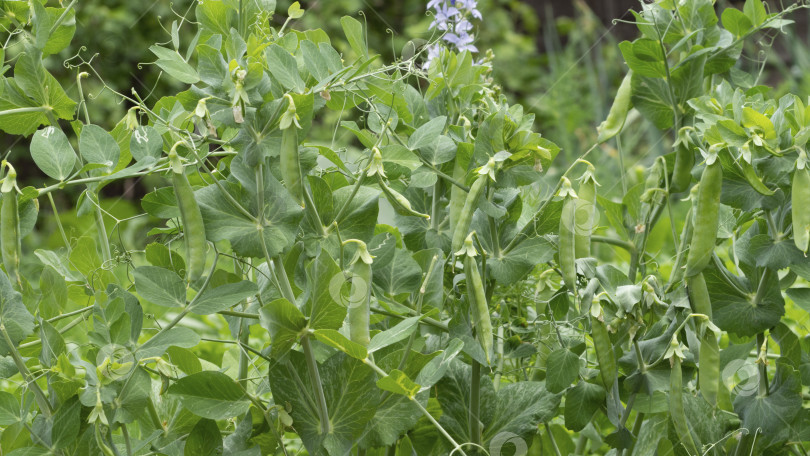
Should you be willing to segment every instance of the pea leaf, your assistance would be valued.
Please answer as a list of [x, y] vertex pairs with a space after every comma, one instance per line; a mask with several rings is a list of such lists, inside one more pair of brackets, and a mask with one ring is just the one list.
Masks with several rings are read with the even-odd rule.
[[318, 329], [313, 332], [314, 337], [321, 342], [339, 350], [356, 359], [361, 360], [368, 358], [368, 352], [365, 347], [348, 339], [339, 332], [332, 329]]
[[260, 312], [260, 321], [262, 325], [270, 334], [272, 342], [271, 347], [271, 352], [273, 356], [278, 356], [287, 352], [295, 342], [307, 324], [307, 320], [298, 308], [285, 299], [281, 298], [269, 303], [262, 308]]
[[215, 313], [219, 311], [227, 309], [250, 297], [255, 296], [258, 292], [258, 288], [255, 283], [248, 281], [239, 281], [241, 282], [224, 284], [212, 289], [208, 289], [189, 306], [189, 310], [200, 315], [206, 315]]
[[21, 418], [21, 405], [19, 400], [11, 393], [4, 391], [0, 391], [0, 425], [5, 426], [9, 426], [20, 422]]
[[662, 48], [659, 42], [649, 39], [638, 39], [633, 42], [625, 41], [618, 45], [627, 64], [636, 75], [654, 78], [663, 78], [667, 77], [667, 72], [665, 64], [665, 59]]
[[175, 346], [185, 348], [191, 348], [196, 346], [200, 341], [200, 336], [194, 331], [188, 328], [182, 327], [175, 327], [154, 336], [139, 347], [136, 354], [138, 359], [157, 356], [162, 356], [170, 346]]
[[743, 337], [752, 336], [777, 324], [784, 313], [784, 302], [777, 281], [761, 284], [767, 288], [759, 305], [752, 305], [751, 298], [755, 293], [751, 291], [748, 281], [744, 279], [738, 280], [746, 286], [746, 294], [741, 294], [734, 288], [727, 284], [719, 271], [713, 266], [704, 270], [704, 276], [706, 280], [712, 305], [712, 319], [719, 328]]
[[343, 30], [352, 49], [359, 58], [364, 59], [368, 59], [368, 51], [363, 34], [363, 28], [361, 23], [355, 19], [349, 16], [343, 16], [340, 21]]
[[105, 130], [99, 126], [90, 124], [83, 127], [79, 138], [79, 148], [82, 159], [89, 163], [105, 165], [108, 173], [112, 171], [118, 163], [121, 151], [119, 146], [113, 137]]
[[183, 407], [198, 416], [213, 420], [220, 420], [242, 415], [248, 411], [250, 403], [243, 390], [237, 385], [235, 381], [223, 373], [216, 371], [204, 371], [178, 379], [169, 389], [168, 393], [179, 398]]
[[383, 348], [405, 339], [410, 336], [417, 327], [421, 317], [411, 317], [403, 320], [393, 327], [389, 329], [376, 334], [371, 340], [368, 347], [368, 351], [372, 353]]
[[577, 377], [579, 373], [580, 361], [579, 356], [567, 348], [561, 348], [553, 351], [548, 357], [546, 361], [547, 366], [546, 375], [546, 386], [549, 391], [553, 393], [558, 393], [566, 389]]
[[347, 302], [342, 302], [341, 288], [347, 283], [344, 273], [326, 251], [324, 249], [307, 269], [308, 276], [312, 292], [311, 299], [311, 312], [309, 318], [309, 326], [313, 329], [337, 329], [342, 325], [347, 313]]
[[217, 456], [222, 454], [223, 450], [223, 441], [218, 427], [216, 421], [204, 418], [197, 422], [194, 426], [186, 439], [184, 449], [184, 456]]
[[163, 70], [170, 75], [181, 82], [188, 84], [194, 84], [200, 81], [200, 77], [191, 65], [190, 65], [175, 51], [156, 45], [152, 45], [149, 49], [159, 58], [155, 63]]
[[420, 385], [415, 383], [403, 372], [397, 369], [393, 369], [388, 375], [379, 379], [376, 383], [377, 387], [385, 391], [388, 391], [397, 394], [406, 396], [410, 398], [414, 397], [420, 391]]
[[137, 126], [132, 132], [129, 145], [131, 154], [134, 159], [139, 162], [144, 161], [150, 158], [157, 160], [161, 156], [163, 148], [163, 140], [159, 132], [153, 126]]
[[408, 142], [408, 148], [412, 150], [417, 150], [434, 145], [438, 140], [440, 135], [443, 130], [447, 120], [446, 116], [441, 116], [432, 119], [421, 126], [410, 135]]
[[298, 72], [298, 67], [295, 58], [287, 50], [276, 44], [271, 44], [266, 51], [267, 60], [272, 76], [287, 90], [293, 90], [300, 93], [305, 90], [305, 84]]
[[32, 138], [30, 148], [32, 158], [39, 168], [48, 176], [61, 182], [71, 175], [76, 163], [76, 155], [67, 137], [61, 129], [57, 127], [49, 126], [36, 132]]
[[[23, 303], [22, 296], [19, 292], [15, 291], [5, 272], [0, 271], [0, 322], [4, 327], [9, 339], [14, 346], [34, 332], [34, 317], [30, 313]], [[10, 349], [4, 337], [0, 337], [0, 355], [4, 356], [8, 354]]]
[[565, 408], [564, 415], [566, 428], [576, 432], [581, 431], [588, 424], [595, 413], [604, 402], [606, 394], [604, 388], [598, 385], [581, 381], [566, 393]]
[[154, 266], [142, 266], [135, 269], [133, 273], [135, 281], [135, 286], [139, 295], [145, 299], [155, 304], [166, 307], [184, 307], [186, 303], [186, 288], [184, 282], [176, 273], [160, 267]]
[[[269, 380], [274, 400], [280, 404], [290, 403], [291, 407], [291, 415], [297, 432], [310, 454], [320, 454], [324, 446], [329, 454], [349, 454], [356, 439], [365, 431], [377, 408], [380, 393], [376, 385], [373, 371], [361, 362], [342, 353], [338, 353], [325, 361], [319, 367], [331, 428], [329, 434], [321, 434], [321, 428], [315, 404], [316, 393], [311, 384], [308, 375], [300, 375], [308, 369], [304, 355], [294, 351], [290, 355], [288, 364], [278, 363], [270, 368]], [[288, 380], [294, 376], [300, 377], [303, 389], [299, 388], [296, 383]]]

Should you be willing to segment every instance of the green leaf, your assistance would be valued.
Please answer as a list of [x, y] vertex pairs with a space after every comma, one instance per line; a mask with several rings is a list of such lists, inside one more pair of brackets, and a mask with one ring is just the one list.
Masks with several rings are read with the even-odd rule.
[[160, 218], [176, 218], [180, 216], [175, 193], [172, 187], [163, 187], [145, 195], [141, 201], [141, 205], [146, 212], [151, 215]]
[[129, 146], [131, 155], [136, 161], [140, 162], [151, 158], [156, 160], [161, 157], [163, 149], [163, 140], [159, 132], [151, 126], [138, 126], [131, 133]]
[[82, 406], [78, 396], [74, 396], [69, 400], [61, 405], [54, 414], [52, 432], [51, 438], [53, 447], [57, 449], [62, 449], [67, 447], [77, 440], [81, 424], [81, 414]]
[[300, 8], [300, 4], [297, 0], [296, 2], [292, 3], [288, 9], [288, 17], [291, 19], [298, 19], [304, 15], [304, 10]]
[[546, 361], [547, 366], [546, 377], [546, 386], [549, 391], [553, 393], [558, 393], [566, 389], [578, 377], [580, 365], [580, 360], [577, 354], [566, 348], [559, 348], [550, 353]]
[[658, 128], [664, 130], [671, 128], [674, 121], [672, 107], [669, 97], [669, 89], [664, 79], [656, 78], [645, 78], [636, 73], [632, 80], [632, 101], [635, 108], [637, 109]]
[[464, 346], [464, 342], [457, 338], [450, 340], [446, 347], [442, 352], [441, 356], [433, 359], [423, 368], [416, 378], [416, 382], [424, 387], [431, 387], [442, 379], [456, 357], [462, 350]]
[[732, 7], [727, 7], [722, 14], [722, 23], [724, 28], [730, 32], [736, 37], [740, 37], [752, 29], [753, 25], [748, 17], [741, 11]]
[[281, 298], [269, 303], [263, 307], [260, 312], [260, 320], [263, 327], [270, 333], [272, 342], [271, 347], [271, 352], [273, 356], [278, 356], [287, 352], [293, 345], [301, 334], [303, 329], [307, 326], [307, 320], [298, 308], [285, 299]]
[[203, 418], [196, 423], [186, 439], [184, 449], [184, 456], [221, 456], [224, 448], [222, 438], [218, 427], [216, 421]]
[[380, 288], [383, 292], [391, 296], [402, 293], [418, 291], [422, 278], [422, 271], [418, 264], [412, 257], [409, 251], [396, 248], [396, 238], [388, 232], [376, 235], [368, 246], [371, 254], [375, 257], [373, 267], [373, 284]]
[[193, 374], [202, 371], [202, 366], [198, 357], [191, 351], [185, 348], [174, 346], [170, 346], [167, 351], [169, 362], [178, 367], [182, 371], [187, 374]]
[[58, 118], [71, 120], [76, 107], [76, 102], [69, 98], [57, 80], [44, 68], [41, 57], [31, 52], [27, 52], [20, 55], [15, 66], [14, 79], [25, 94], [34, 99], [38, 105], [52, 111]]
[[576, 432], [581, 431], [591, 420], [594, 414], [604, 402], [606, 394], [604, 388], [598, 385], [583, 381], [579, 381], [575, 387], [569, 390], [566, 394], [564, 415], [566, 428]]
[[258, 213], [256, 205], [258, 204], [255, 193], [249, 193], [247, 189], [231, 181], [223, 182], [223, 190], [217, 185], [210, 185], [195, 192], [205, 223], [206, 237], [213, 242], [224, 240], [230, 241], [233, 250], [237, 255], [249, 257], [265, 257], [265, 252], [262, 243], [267, 247], [267, 255], [274, 257], [292, 245], [302, 214], [302, 209], [292, 198], [284, 187], [269, 173], [265, 174], [263, 218], [264, 216], [264, 229], [258, 230], [256, 222], [241, 211], [224, 195], [222, 191], [227, 191], [231, 196], [252, 214]]
[[161, 243], [153, 242], [155, 243], [148, 244], [145, 249], [145, 258], [151, 265], [171, 270], [181, 276], [184, 274], [185, 268], [185, 262], [181, 255], [165, 245]]
[[42, 348], [39, 357], [43, 366], [48, 367], [53, 367], [58, 357], [66, 352], [66, 346], [63, 337], [52, 324], [45, 320], [40, 323], [40, 339], [42, 342]]
[[200, 77], [191, 65], [190, 65], [175, 51], [157, 45], [153, 45], [149, 48], [159, 59], [154, 63], [168, 74], [181, 82], [188, 84], [194, 84], [200, 81]]
[[801, 386], [797, 371], [784, 360], [778, 359], [776, 363], [776, 375], [773, 382], [769, 387], [769, 395], [761, 395], [754, 392], [750, 394], [739, 394], [734, 401], [734, 409], [739, 415], [742, 420], [741, 426], [750, 429], [760, 429], [761, 444], [767, 445], [781, 443], [787, 440], [791, 422], [802, 409]]
[[487, 260], [487, 269], [494, 279], [501, 285], [509, 285], [517, 282], [522, 279], [538, 265], [545, 263], [552, 259], [556, 251], [555, 245], [545, 237], [535, 236], [522, 241], [505, 255], [495, 256]]
[[175, 327], [163, 332], [159, 333], [148, 340], [142, 345], [138, 349], [136, 353], [138, 359], [160, 356], [171, 346], [177, 346], [183, 348], [191, 348], [196, 346], [200, 341], [200, 336], [193, 329], [182, 327]]
[[364, 59], [368, 59], [368, 51], [363, 34], [363, 28], [361, 23], [355, 19], [349, 16], [343, 16], [340, 21], [344, 32], [352, 49], [359, 58]]
[[[24, 339], [34, 332], [34, 317], [30, 313], [23, 303], [21, 294], [13, 289], [12, 285], [5, 273], [0, 269], [0, 325], [4, 326], [7, 335], [11, 342], [15, 347]], [[4, 337], [0, 337], [0, 356], [8, 355], [11, 347], [9, 347]]]
[[[293, 421], [296, 430], [310, 454], [350, 454], [353, 444], [366, 429], [378, 406], [380, 391], [375, 386], [374, 372], [365, 364], [342, 353], [338, 353], [325, 361], [319, 367], [331, 428], [328, 434], [322, 434], [315, 403], [316, 393], [310, 383], [307, 364], [303, 354], [292, 351], [288, 363], [278, 363], [270, 368], [269, 380], [274, 400], [277, 404], [290, 404]], [[300, 378], [304, 388], [300, 389], [295, 382], [288, 380], [295, 377]]]
[[418, 128], [418, 129], [411, 134], [408, 141], [408, 148], [412, 150], [417, 150], [425, 148], [435, 144], [444, 128], [447, 121], [447, 117], [441, 116], [432, 119]]
[[420, 386], [412, 381], [405, 373], [397, 369], [393, 369], [388, 375], [379, 379], [376, 383], [377, 387], [385, 391], [391, 392], [395, 394], [403, 395], [412, 398], [419, 392]]
[[154, 266], [142, 266], [135, 269], [133, 273], [136, 289], [139, 295], [145, 299], [155, 304], [166, 307], [184, 307], [186, 303], [186, 287], [184, 281], [176, 273], [160, 267]]
[[784, 313], [784, 302], [777, 281], [772, 281], [762, 285], [766, 288], [761, 301], [758, 305], [753, 305], [751, 299], [755, 294], [746, 280], [738, 279], [744, 282], [746, 294], [742, 295], [734, 288], [727, 284], [724, 278], [716, 268], [710, 267], [704, 271], [713, 311], [712, 320], [721, 329], [745, 337], [752, 336], [769, 328], [778, 323]]
[[30, 149], [32, 158], [39, 168], [48, 176], [59, 181], [63, 181], [72, 174], [74, 168], [76, 163], [76, 155], [68, 139], [62, 130], [57, 127], [49, 126], [36, 132], [31, 139]]
[[760, 26], [768, 17], [768, 15], [764, 3], [760, 0], [746, 0], [743, 9], [745, 15], [754, 27]]
[[21, 408], [20, 400], [11, 393], [4, 391], [0, 391], [0, 425], [5, 426], [9, 426], [20, 422], [22, 418], [20, 414]]
[[203, 371], [177, 380], [168, 390], [169, 395], [177, 396], [184, 408], [201, 417], [213, 420], [220, 420], [242, 415], [248, 411], [250, 403], [244, 392], [236, 382], [225, 374], [217, 371]]
[[224, 284], [215, 288], [206, 290], [201, 297], [195, 299], [192, 305], [189, 306], [189, 311], [202, 315], [212, 314], [229, 308], [244, 300], [256, 295], [259, 289], [255, 283], [248, 281], [240, 281], [242, 282]]
[[287, 90], [293, 90], [299, 93], [303, 93], [306, 87], [298, 72], [298, 67], [295, 58], [287, 50], [276, 44], [271, 44], [266, 51], [267, 62], [271, 73], [276, 80]]
[[410, 336], [417, 327], [421, 317], [411, 317], [406, 319], [405, 319], [393, 327], [377, 334], [372, 338], [368, 346], [369, 353], [372, 353], [378, 350], [398, 342]]
[[337, 301], [341, 298], [341, 289], [346, 283], [346, 278], [342, 270], [329, 255], [326, 250], [322, 250], [318, 256], [310, 265], [307, 270], [312, 292], [311, 299], [312, 304], [309, 319], [309, 327], [313, 329], [338, 329], [342, 325], [347, 313], [346, 303]]
[[368, 356], [368, 352], [365, 347], [348, 339], [336, 330], [330, 329], [318, 329], [313, 332], [314, 337], [321, 342], [332, 347], [342, 351], [353, 358], [360, 360], [365, 360]]
[[118, 163], [121, 154], [120, 147], [112, 136], [106, 130], [96, 125], [90, 124], [83, 127], [79, 139], [79, 149], [83, 160], [89, 163], [102, 164], [107, 168], [107, 172], [111, 172]]
[[625, 41], [618, 45], [627, 64], [636, 75], [654, 78], [666, 78], [667, 74], [665, 58], [661, 44], [655, 40], [641, 38], [633, 42]]

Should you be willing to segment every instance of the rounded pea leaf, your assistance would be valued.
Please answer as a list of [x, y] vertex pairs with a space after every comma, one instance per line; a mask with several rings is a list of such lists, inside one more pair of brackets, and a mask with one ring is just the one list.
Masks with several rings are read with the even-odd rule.
[[576, 379], [579, 372], [579, 357], [573, 352], [565, 347], [554, 351], [550, 354], [547, 360], [546, 386], [549, 391], [553, 393], [559, 393], [572, 384]]
[[36, 132], [32, 137], [30, 149], [33, 160], [43, 173], [56, 180], [62, 181], [71, 175], [76, 163], [76, 155], [67, 137], [61, 129], [49, 126]]
[[230, 418], [245, 414], [250, 406], [250, 402], [241, 388], [229, 377], [223, 373], [215, 371], [203, 371], [180, 379], [168, 389], [168, 393], [179, 397], [184, 407], [196, 415], [213, 420], [218, 420]]
[[105, 130], [99, 126], [90, 124], [83, 127], [79, 139], [79, 148], [82, 158], [89, 163], [104, 165], [109, 171], [113, 170], [118, 163], [121, 153], [119, 145], [113, 137]]
[[139, 162], [152, 158], [156, 160], [161, 156], [163, 148], [163, 141], [159, 132], [154, 128], [150, 126], [139, 126], [133, 130], [130, 140], [130, 152], [134, 159]]
[[248, 281], [243, 281], [236, 283], [225, 284], [215, 288], [207, 290], [198, 298], [197, 297], [190, 307], [192, 312], [202, 315], [210, 314], [227, 309], [252, 296], [258, 294], [258, 288], [255, 283]]
[[223, 451], [223, 441], [218, 427], [215, 421], [208, 419], [201, 419], [192, 429], [186, 440], [184, 448], [184, 456], [210, 456], [221, 455]]
[[5, 391], [0, 391], [0, 425], [5, 426], [9, 426], [18, 422], [21, 421], [21, 409], [20, 400], [10, 393]]
[[175, 273], [167, 269], [155, 266], [143, 266], [135, 269], [134, 273], [135, 285], [138, 294], [145, 299], [155, 304], [167, 307], [181, 307], [185, 306], [186, 300], [186, 289], [183, 280]]

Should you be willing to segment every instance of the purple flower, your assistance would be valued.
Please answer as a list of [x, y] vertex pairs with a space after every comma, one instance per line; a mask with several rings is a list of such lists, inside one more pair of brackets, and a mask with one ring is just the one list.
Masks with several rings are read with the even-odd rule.
[[454, 7], [449, 7], [445, 4], [437, 8], [435, 18], [432, 24], [431, 23], [431, 28], [437, 28], [444, 31], [450, 29], [450, 23], [454, 18], [460, 14], [459, 10]]
[[[477, 48], [474, 44], [474, 37], [471, 33], [473, 26], [468, 17], [482, 19], [482, 15], [477, 8], [477, 0], [429, 0], [426, 8], [434, 10], [434, 19], [430, 26], [431, 29], [444, 32], [443, 41], [461, 52], [465, 51], [478, 52]], [[437, 43], [428, 47], [427, 60], [425, 64], [426, 69], [432, 61], [440, 56], [441, 46]]]

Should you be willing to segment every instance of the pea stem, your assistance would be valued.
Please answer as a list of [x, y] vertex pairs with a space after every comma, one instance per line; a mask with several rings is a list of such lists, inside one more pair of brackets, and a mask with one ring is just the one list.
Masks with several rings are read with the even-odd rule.
[[59, 214], [55, 202], [51, 193], [48, 193], [47, 197], [48, 197], [54, 216], [56, 223], [66, 247], [69, 256], [71, 249], [71, 247], [67, 237], [60, 219]]
[[480, 415], [480, 392], [481, 364], [472, 359], [470, 390], [470, 401], [468, 413], [468, 421], [471, 440], [475, 445], [480, 445], [481, 441], [481, 430], [479, 417]]
[[[769, 390], [767, 370], [767, 366], [765, 362], [758, 362], [758, 368], [759, 374], [758, 393], [759, 397], [767, 397], [769, 394]], [[767, 350], [765, 332], [757, 333], [757, 342], [759, 349], [759, 356], [763, 357]]]
[[309, 335], [305, 335], [301, 339], [302, 348], [307, 362], [310, 381], [315, 392], [318, 405], [318, 412], [322, 435], [328, 435], [331, 431], [331, 424], [329, 421], [329, 416], [321, 379], [319, 374], [317, 362], [309, 340]]

